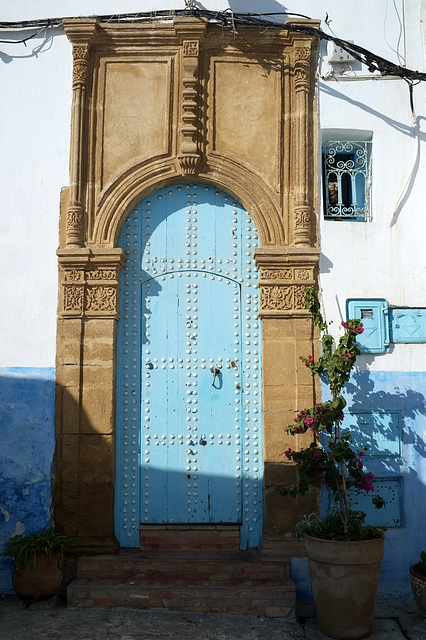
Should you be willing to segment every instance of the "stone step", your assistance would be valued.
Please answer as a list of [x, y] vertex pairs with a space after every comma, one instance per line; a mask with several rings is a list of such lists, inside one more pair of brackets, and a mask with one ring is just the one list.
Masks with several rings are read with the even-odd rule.
[[116, 556], [81, 557], [78, 562], [77, 577], [67, 588], [68, 605], [77, 607], [110, 606], [136, 607], [146, 609], [162, 609], [174, 611], [194, 611], [279, 616], [294, 615], [295, 587], [290, 577], [289, 563], [278, 558], [264, 557], [257, 551], [237, 552], [146, 552], [132, 549], [122, 551]]
[[140, 525], [140, 550], [219, 550], [238, 551], [240, 540], [240, 525]]

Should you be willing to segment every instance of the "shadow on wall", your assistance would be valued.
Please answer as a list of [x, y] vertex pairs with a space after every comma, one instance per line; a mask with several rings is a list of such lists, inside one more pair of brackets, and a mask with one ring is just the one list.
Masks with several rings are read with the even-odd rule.
[[400, 431], [396, 432], [394, 420], [374, 422], [382, 425], [374, 442], [366, 440], [366, 445], [369, 449], [366, 454], [372, 456], [367, 462], [376, 478], [401, 479], [400, 512], [400, 526], [388, 528], [386, 537], [385, 561], [382, 568], [381, 586], [383, 590], [392, 594], [392, 587], [398, 575], [398, 584], [402, 585], [409, 591], [408, 567], [418, 560], [419, 553], [426, 548], [426, 445], [424, 437], [425, 431], [426, 401], [424, 394], [426, 386], [426, 372], [382, 372], [356, 371], [347, 385], [348, 403], [351, 413], [359, 413], [363, 411], [382, 412], [386, 415], [400, 416]]
[[[51, 510], [51, 478], [54, 444], [55, 369], [51, 368], [9, 368], [0, 370], [0, 552], [12, 534], [39, 530], [50, 522]], [[11, 561], [6, 558], [0, 558], [0, 593], [11, 592]]]
[[[409, 566], [418, 560], [420, 552], [426, 548], [426, 446], [424, 437], [425, 429], [426, 401], [423, 391], [426, 387], [426, 372], [375, 372], [359, 370], [354, 372], [344, 391], [348, 404], [345, 414], [344, 427], [349, 429], [356, 444], [358, 440], [367, 446], [365, 465], [382, 484], [378, 489], [395, 486], [384, 497], [392, 500], [392, 490], [397, 494], [394, 503], [379, 511], [366, 504], [372, 494], [365, 494], [367, 500], [353, 507], [366, 511], [371, 524], [381, 524], [380, 519], [390, 518], [391, 524], [387, 525], [385, 549], [378, 594], [381, 599], [412, 598], [409, 577]], [[299, 615], [313, 615], [312, 595], [306, 558], [293, 558], [292, 563], [292, 575], [296, 584]], [[329, 387], [323, 387], [324, 396]], [[324, 495], [323, 507], [327, 501]]]

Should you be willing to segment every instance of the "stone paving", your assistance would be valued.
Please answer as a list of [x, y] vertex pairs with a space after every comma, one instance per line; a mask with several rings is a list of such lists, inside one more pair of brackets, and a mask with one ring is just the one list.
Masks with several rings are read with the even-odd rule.
[[[298, 620], [294, 618], [268, 618], [222, 614], [182, 613], [113, 608], [67, 608], [59, 597], [27, 607], [15, 596], [0, 596], [0, 640], [327, 640], [318, 629], [314, 618]], [[377, 607], [373, 630], [368, 640], [426, 640], [426, 620], [421, 617], [414, 603], [409, 602], [402, 605], [388, 604]]]

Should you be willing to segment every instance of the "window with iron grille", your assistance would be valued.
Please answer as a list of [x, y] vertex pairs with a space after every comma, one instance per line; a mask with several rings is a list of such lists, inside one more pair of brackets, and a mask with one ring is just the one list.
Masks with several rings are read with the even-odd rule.
[[323, 144], [322, 152], [323, 168], [324, 210], [324, 218], [330, 220], [340, 220], [363, 221], [371, 220], [370, 201], [370, 167], [371, 141], [330, 141]]

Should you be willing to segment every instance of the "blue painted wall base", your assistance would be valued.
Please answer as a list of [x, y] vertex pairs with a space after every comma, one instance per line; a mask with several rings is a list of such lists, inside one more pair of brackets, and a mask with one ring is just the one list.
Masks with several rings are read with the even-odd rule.
[[[51, 509], [51, 483], [54, 439], [55, 370], [51, 368], [1, 368], [0, 374], [0, 551], [3, 551], [5, 542], [15, 533], [38, 531], [50, 523]], [[7, 593], [11, 591], [12, 562], [5, 558], [0, 558], [0, 593]]]

